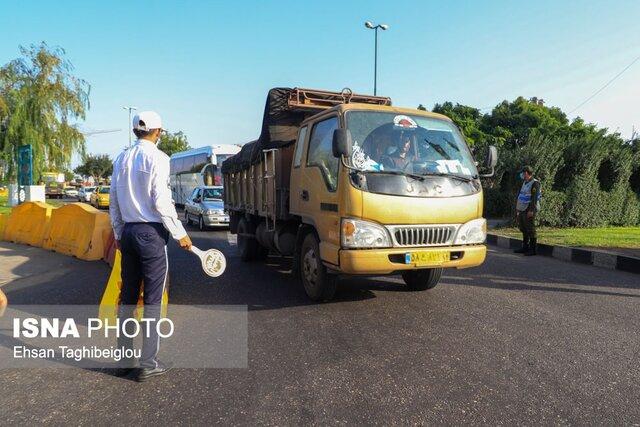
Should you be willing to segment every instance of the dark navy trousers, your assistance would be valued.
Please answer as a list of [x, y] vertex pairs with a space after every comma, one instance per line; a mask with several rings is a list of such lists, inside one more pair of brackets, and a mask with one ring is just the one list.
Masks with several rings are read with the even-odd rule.
[[[143, 283], [144, 301], [144, 319], [160, 319], [162, 298], [167, 282], [168, 268], [167, 245], [169, 233], [161, 223], [126, 223], [120, 240], [121, 254], [121, 276], [122, 280], [120, 321], [133, 316], [133, 311], [138, 301], [141, 282]], [[160, 340], [154, 324], [149, 329], [151, 333], [146, 335], [146, 328], [142, 328], [143, 343], [140, 363], [141, 367], [156, 367]], [[117, 345], [132, 348], [132, 339], [121, 336]], [[130, 332], [133, 328], [127, 328]]]

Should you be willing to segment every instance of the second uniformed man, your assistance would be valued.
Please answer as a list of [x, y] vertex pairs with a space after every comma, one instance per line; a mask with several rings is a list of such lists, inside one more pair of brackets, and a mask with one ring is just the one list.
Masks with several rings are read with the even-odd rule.
[[537, 254], [537, 237], [535, 221], [538, 212], [540, 208], [540, 194], [541, 196], [540, 182], [533, 177], [533, 169], [529, 166], [525, 166], [520, 173], [520, 177], [524, 181], [517, 198], [516, 207], [516, 221], [520, 230], [523, 235], [523, 244], [521, 248], [514, 251], [528, 256]]

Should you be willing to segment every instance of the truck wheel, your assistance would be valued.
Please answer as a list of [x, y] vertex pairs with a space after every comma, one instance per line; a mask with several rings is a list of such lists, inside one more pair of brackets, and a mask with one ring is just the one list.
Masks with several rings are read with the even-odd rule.
[[255, 237], [255, 229], [251, 223], [244, 218], [241, 218], [238, 225], [238, 230], [237, 243], [241, 258], [242, 261], [251, 261], [257, 258], [259, 250], [259, 245]]
[[337, 284], [337, 276], [329, 274], [320, 257], [319, 243], [314, 233], [308, 233], [304, 239], [301, 247], [300, 256], [300, 263], [299, 270], [302, 283], [309, 298], [315, 301], [327, 301], [332, 299], [335, 293]]
[[434, 288], [438, 283], [442, 274], [442, 268], [436, 268], [432, 269], [424, 269], [408, 271], [402, 273], [402, 277], [409, 289], [413, 291], [421, 291]]

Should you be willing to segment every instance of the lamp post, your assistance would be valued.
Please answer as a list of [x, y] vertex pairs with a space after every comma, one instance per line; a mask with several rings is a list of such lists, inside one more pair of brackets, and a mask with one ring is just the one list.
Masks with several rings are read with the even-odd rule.
[[378, 29], [386, 30], [390, 27], [386, 24], [381, 24], [375, 25], [369, 21], [365, 21], [365, 27], [369, 29], [373, 29], [375, 32], [375, 42], [374, 65], [374, 96], [377, 95], [377, 57], [378, 35]]
[[123, 109], [128, 110], [129, 116], [128, 129], [129, 127], [129, 144], [128, 146], [130, 149], [131, 145], [131, 135], [132, 131], [131, 129], [132, 123], [131, 114], [132, 110], [137, 110], [137, 107], [131, 106], [124, 106]]

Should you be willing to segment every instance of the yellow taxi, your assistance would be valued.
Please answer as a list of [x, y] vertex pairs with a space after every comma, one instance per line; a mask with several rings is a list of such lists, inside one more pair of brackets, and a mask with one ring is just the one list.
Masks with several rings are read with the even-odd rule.
[[109, 208], [110, 194], [109, 196], [110, 190], [110, 186], [100, 186], [90, 195], [90, 204], [98, 209], [103, 208]]

